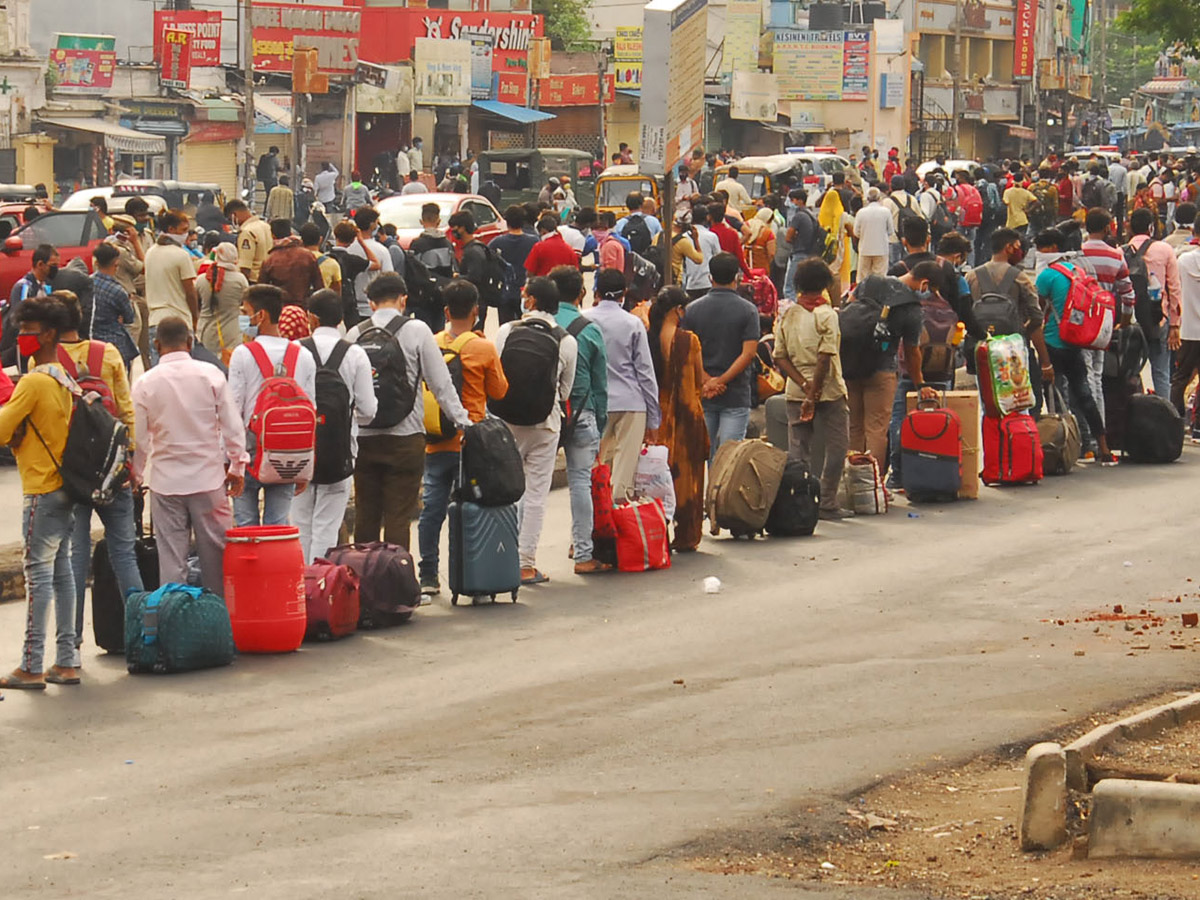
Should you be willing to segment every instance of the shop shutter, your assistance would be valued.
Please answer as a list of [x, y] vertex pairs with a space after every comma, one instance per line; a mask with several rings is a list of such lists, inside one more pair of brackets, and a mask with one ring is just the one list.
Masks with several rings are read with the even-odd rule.
[[179, 144], [178, 162], [179, 178], [182, 181], [219, 183], [222, 187], [227, 200], [239, 196], [237, 176], [237, 151], [235, 142], [194, 142], [184, 141]]

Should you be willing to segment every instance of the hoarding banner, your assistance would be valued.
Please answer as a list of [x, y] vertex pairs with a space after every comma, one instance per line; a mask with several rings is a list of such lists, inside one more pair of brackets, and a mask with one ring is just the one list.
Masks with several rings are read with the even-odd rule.
[[57, 76], [56, 90], [68, 93], [85, 94], [102, 94], [112, 88], [116, 64], [116, 52], [107, 50], [56, 48], [49, 52], [50, 63], [55, 69]]
[[465, 40], [444, 40], [425, 38], [418, 38], [415, 43], [413, 62], [414, 68], [414, 91], [416, 104], [442, 106], [469, 106], [471, 102], [471, 44]]
[[1036, 64], [1034, 42], [1035, 36], [1037, 7], [1034, 0], [1016, 0], [1016, 13], [1013, 76], [1013, 82], [1032, 81]]
[[758, 66], [759, 43], [762, 23], [762, 4], [757, 0], [729, 0], [726, 15], [726, 28], [721, 69], [721, 73], [730, 73], [744, 70], [755, 73]]
[[491, 99], [493, 84], [493, 63], [492, 56], [496, 37], [490, 32], [467, 30], [462, 32], [462, 39], [469, 43], [471, 50], [471, 99]]
[[494, 73], [496, 99], [502, 102], [520, 106], [527, 106], [529, 101], [529, 77], [527, 73], [520, 71], [504, 71]]
[[614, 60], [621, 62], [641, 62], [643, 57], [643, 29], [639, 26], [617, 26], [614, 44]]
[[[293, 46], [310, 47], [318, 50], [318, 70], [327, 73], [353, 75], [357, 63], [362, 17], [361, 11], [349, 8], [322, 6], [299, 6], [284, 4], [268, 4], [255, 2], [251, 7], [251, 23], [254, 65], [256, 71], [292, 72]], [[372, 60], [380, 57], [368, 55]]]
[[775, 123], [779, 113], [779, 103], [777, 82], [774, 74], [737, 70], [732, 73], [732, 83], [730, 109], [730, 118], [734, 119]]
[[[597, 74], [586, 74], [554, 75], [542, 81], [540, 86], [539, 105], [545, 107], [596, 106], [599, 101], [599, 78]], [[604, 102], [609, 105], [615, 101], [615, 80], [613, 74], [605, 74], [604, 79], [605, 87]]]
[[704, 142], [704, 75], [706, 64], [707, 28], [707, 0], [653, 0], [643, 10], [643, 34], [654, 34], [654, 40], [643, 44], [643, 78], [640, 111], [640, 170], [646, 174], [663, 174]]
[[515, 12], [480, 12], [414, 8], [390, 7], [365, 7], [362, 11], [362, 32], [359, 52], [364, 58], [383, 63], [404, 63], [412, 58], [416, 38], [425, 38], [447, 41], [461, 39], [466, 31], [485, 32], [495, 36], [492, 59], [494, 71], [526, 70], [531, 41], [543, 35], [543, 18], [539, 15]]
[[167, 29], [163, 34], [163, 41], [160, 82], [163, 86], [183, 90], [188, 88], [190, 81], [190, 71], [192, 63], [191, 50], [192, 33], [183, 30]]
[[170, 29], [186, 31], [193, 36], [190, 42], [192, 66], [220, 66], [222, 15], [219, 10], [159, 10], [154, 13], [154, 61], [161, 64], [162, 58], [164, 30]]
[[811, 31], [777, 27], [774, 34], [774, 72], [778, 76], [779, 100], [859, 101], [869, 99], [870, 31]]

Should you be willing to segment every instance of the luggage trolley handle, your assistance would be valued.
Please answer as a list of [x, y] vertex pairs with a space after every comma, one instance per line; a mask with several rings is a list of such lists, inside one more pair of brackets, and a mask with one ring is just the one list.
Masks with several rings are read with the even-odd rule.
[[[945, 434], [951, 423], [951, 415], [948, 413], [942, 417], [941, 428], [934, 433], [925, 434], [918, 430], [914, 421], [909, 423], [910, 428], [916, 436], [924, 440], [930, 441], [939, 439]], [[925, 400], [918, 397], [916, 409], [919, 411], [925, 409], [934, 411], [945, 408], [946, 398], [946, 392], [942, 390], [940, 400]]]

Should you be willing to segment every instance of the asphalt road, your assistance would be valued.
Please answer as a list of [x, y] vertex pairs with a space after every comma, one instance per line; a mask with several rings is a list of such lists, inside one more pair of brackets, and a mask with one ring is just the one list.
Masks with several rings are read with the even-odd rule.
[[[769, 881], [693, 873], [679, 862], [684, 846], [719, 846], [723, 835], [775, 829], [816, 799], [845, 794], [888, 774], [1041, 735], [1090, 711], [1159, 689], [1194, 685], [1195, 653], [1160, 651], [1131, 657], [1084, 628], [1059, 628], [1039, 620], [1189, 590], [1200, 451], [1189, 446], [1182, 463], [1160, 468], [1088, 468], [1030, 489], [985, 490], [983, 499], [908, 515], [903, 503], [887, 516], [823, 525], [811, 540], [712, 541], [665, 573], [578, 579], [569, 573], [567, 494], [554, 492], [539, 562], [553, 582], [521, 592], [521, 603], [451, 609], [445, 597], [409, 625], [279, 657], [242, 657], [229, 669], [169, 677], [127, 677], [121, 660], [86, 653], [82, 688], [51, 688], [43, 695], [8, 693], [0, 708], [0, 897], [203, 898], [245, 893], [256, 898], [597, 898], [810, 896], [808, 889]], [[16, 660], [24, 609], [0, 605], [0, 650]], [[862, 900], [885, 895], [846, 890], [811, 895]], [[725, 583], [721, 594], [704, 594], [700, 582], [714, 573]]]

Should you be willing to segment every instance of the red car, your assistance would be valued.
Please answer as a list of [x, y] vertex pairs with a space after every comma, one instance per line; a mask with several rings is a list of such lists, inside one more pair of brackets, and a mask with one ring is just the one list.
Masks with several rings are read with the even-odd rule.
[[394, 194], [376, 203], [381, 223], [395, 225], [397, 232], [397, 240], [404, 249], [424, 230], [420, 220], [422, 206], [427, 203], [437, 203], [440, 209], [440, 227], [446, 230], [449, 217], [460, 210], [471, 212], [477, 227], [475, 237], [486, 244], [497, 236], [506, 232], [507, 227], [501, 215], [487, 199], [479, 195], [447, 193]]
[[31, 256], [38, 245], [45, 243], [55, 246], [59, 254], [61, 267], [73, 259], [81, 256], [91, 270], [93, 251], [108, 234], [97, 212], [90, 211], [55, 211], [44, 213], [34, 220], [18, 227], [4, 240], [0, 257], [0, 298], [7, 300], [15, 283], [31, 270]]

